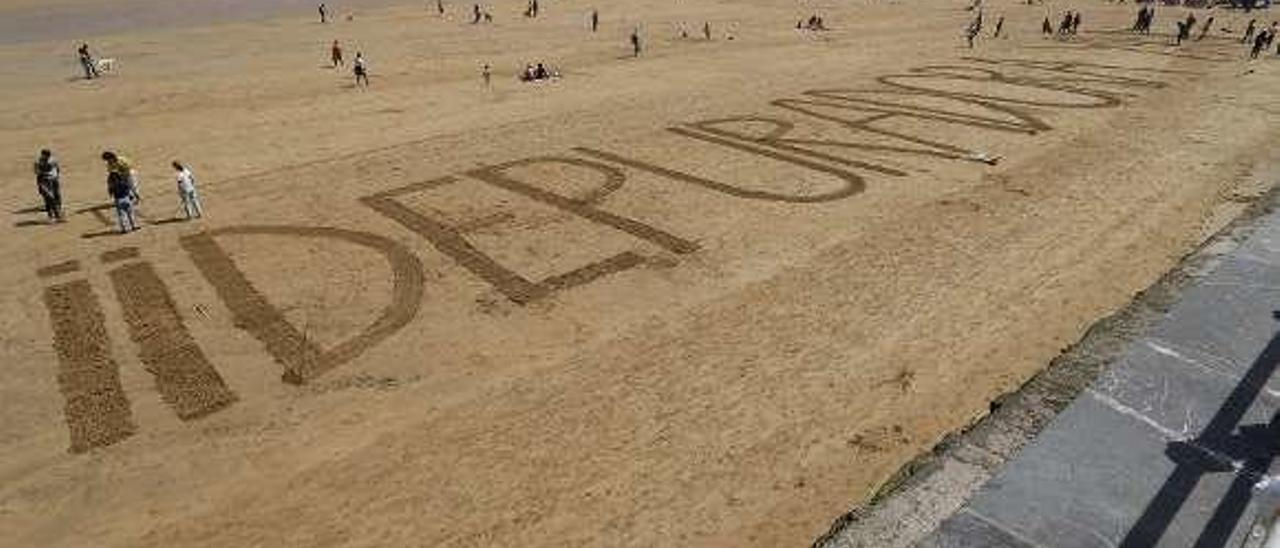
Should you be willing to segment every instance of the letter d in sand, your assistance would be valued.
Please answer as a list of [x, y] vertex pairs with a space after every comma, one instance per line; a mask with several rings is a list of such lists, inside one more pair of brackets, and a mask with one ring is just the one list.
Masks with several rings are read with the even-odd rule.
[[[407, 248], [389, 239], [369, 233], [328, 227], [266, 226], [230, 226], [183, 237], [181, 244], [230, 310], [237, 326], [247, 331], [264, 344], [265, 348], [284, 369], [283, 380], [291, 384], [302, 384], [353, 359], [407, 325], [416, 316], [423, 294], [424, 281], [422, 264]], [[281, 311], [270, 303], [248, 280], [216, 240], [222, 235], [264, 235], [327, 239], [359, 245], [376, 251], [386, 259], [394, 275], [392, 294], [376, 320], [357, 334], [324, 351], [286, 320]]]

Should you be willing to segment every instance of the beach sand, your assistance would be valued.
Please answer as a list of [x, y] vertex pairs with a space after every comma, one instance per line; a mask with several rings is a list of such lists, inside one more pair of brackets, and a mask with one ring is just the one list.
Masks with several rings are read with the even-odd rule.
[[[312, 4], [257, 5], [205, 15], [185, 4], [138, 0], [92, 24], [57, 14], [109, 9], [88, 0], [16, 1], [3, 9], [24, 27], [0, 46], [8, 77], [0, 93], [1, 264], [0, 531], [1, 546], [788, 546], [808, 544], [843, 513], [862, 503], [905, 462], [986, 412], [992, 399], [1019, 386], [1098, 319], [1124, 305], [1272, 181], [1259, 179], [1280, 134], [1280, 64], [1271, 57], [1251, 63], [1230, 33], [1172, 48], [1164, 36], [1130, 36], [1131, 5], [987, 3], [987, 32], [1001, 13], [1009, 36], [964, 48], [961, 32], [972, 15], [958, 2], [615, 2], [601, 7], [601, 31], [587, 31], [588, 1], [544, 2], [540, 19], [521, 18], [522, 1], [494, 5], [494, 24], [470, 25], [468, 5], [450, 3], [443, 19], [432, 5], [330, 4], [339, 21], [321, 26]], [[143, 230], [115, 236], [99, 154], [107, 148], [131, 158], [141, 173]], [[68, 223], [44, 225], [30, 165], [43, 146], [59, 155]], [[176, 158], [195, 170], [207, 216], [184, 223], [169, 166]], [[1038, 36], [1040, 19], [1068, 7], [1085, 10], [1083, 33], [1067, 41]], [[357, 90], [348, 68], [326, 67], [334, 39], [369, 59], [371, 87]], [[94, 82], [80, 79], [74, 53], [81, 36], [117, 70]], [[527, 85], [514, 77], [529, 62], [547, 62], [564, 77]], [[796, 19], [822, 13], [829, 32], [796, 31]], [[646, 51], [633, 60], [626, 36], [639, 25]], [[1216, 24], [1242, 30], [1244, 15], [1221, 11]], [[1185, 12], [1161, 7], [1157, 32]], [[486, 62], [495, 70], [490, 88], [479, 77]], [[701, 40], [702, 22], [712, 23], [714, 41]]]

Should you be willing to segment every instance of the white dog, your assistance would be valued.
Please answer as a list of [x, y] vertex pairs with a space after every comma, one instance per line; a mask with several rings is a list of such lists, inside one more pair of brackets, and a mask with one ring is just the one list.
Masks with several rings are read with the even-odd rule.
[[98, 73], [106, 73], [114, 71], [115, 61], [113, 58], [102, 58], [95, 61], [95, 67]]

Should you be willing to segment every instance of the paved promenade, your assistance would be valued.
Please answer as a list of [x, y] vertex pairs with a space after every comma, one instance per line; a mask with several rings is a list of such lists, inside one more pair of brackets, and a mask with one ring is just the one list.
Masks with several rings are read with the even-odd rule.
[[1236, 547], [1256, 544], [1248, 535], [1255, 516], [1249, 487], [1272, 468], [1280, 446], [1280, 382], [1275, 373], [1280, 360], [1280, 212], [1258, 216], [1242, 241], [1221, 240], [1212, 245], [1226, 247], [1202, 266], [1165, 315], [1134, 340], [1036, 439], [1029, 444], [919, 546], [1004, 548], [1149, 547]]

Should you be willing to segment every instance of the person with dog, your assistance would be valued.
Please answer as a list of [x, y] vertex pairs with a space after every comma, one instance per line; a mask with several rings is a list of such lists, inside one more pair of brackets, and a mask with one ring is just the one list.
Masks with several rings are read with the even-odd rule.
[[42, 149], [34, 165], [34, 170], [36, 178], [37, 189], [43, 201], [46, 214], [50, 223], [64, 221], [61, 202], [60, 189], [60, 167], [56, 159], [48, 149]]
[[88, 43], [82, 43], [83, 44], [77, 49], [79, 61], [85, 73], [85, 79], [93, 79], [100, 76], [96, 63], [89, 50]]

